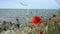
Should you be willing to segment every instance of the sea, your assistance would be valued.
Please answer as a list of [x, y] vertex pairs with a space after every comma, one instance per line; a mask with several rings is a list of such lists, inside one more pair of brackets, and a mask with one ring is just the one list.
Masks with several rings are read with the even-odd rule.
[[7, 21], [11, 21], [13, 23], [17, 23], [16, 20], [16, 18], [18, 18], [20, 23], [24, 23], [30, 21], [31, 21], [32, 16], [37, 15], [46, 19], [47, 17], [48, 19], [51, 15], [52, 14], [57, 13], [55, 12], [60, 12], [60, 10], [56, 9], [0, 9], [0, 22]]

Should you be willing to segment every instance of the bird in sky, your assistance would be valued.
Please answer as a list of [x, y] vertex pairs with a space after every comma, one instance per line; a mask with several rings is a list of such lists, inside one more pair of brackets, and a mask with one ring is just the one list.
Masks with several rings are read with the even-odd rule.
[[19, 3], [23, 6], [28, 6], [28, 4], [26, 3], [21, 2]]

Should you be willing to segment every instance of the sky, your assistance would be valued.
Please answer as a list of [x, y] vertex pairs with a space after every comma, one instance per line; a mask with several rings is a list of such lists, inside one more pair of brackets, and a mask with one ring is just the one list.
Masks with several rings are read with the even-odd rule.
[[55, 1], [57, 0], [0, 0], [0, 9], [5, 9], [3, 8], [7, 9], [5, 8], [10, 9], [60, 9], [60, 5]]

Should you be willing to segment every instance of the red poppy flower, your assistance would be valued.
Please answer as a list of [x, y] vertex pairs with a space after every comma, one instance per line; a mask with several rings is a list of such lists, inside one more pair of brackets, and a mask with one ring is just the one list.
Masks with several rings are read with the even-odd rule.
[[56, 17], [56, 14], [52, 14], [52, 17]]
[[32, 19], [32, 24], [42, 23], [41, 22], [41, 17], [37, 16], [33, 16]]
[[39, 34], [43, 34], [43, 31], [40, 31]]

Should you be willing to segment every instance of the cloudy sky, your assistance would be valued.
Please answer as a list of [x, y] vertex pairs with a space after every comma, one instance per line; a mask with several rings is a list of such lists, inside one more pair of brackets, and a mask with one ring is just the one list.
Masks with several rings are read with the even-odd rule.
[[60, 5], [54, 0], [0, 0], [0, 10], [1, 8], [5, 9], [3, 8], [14, 9], [56, 9], [60, 8]]

